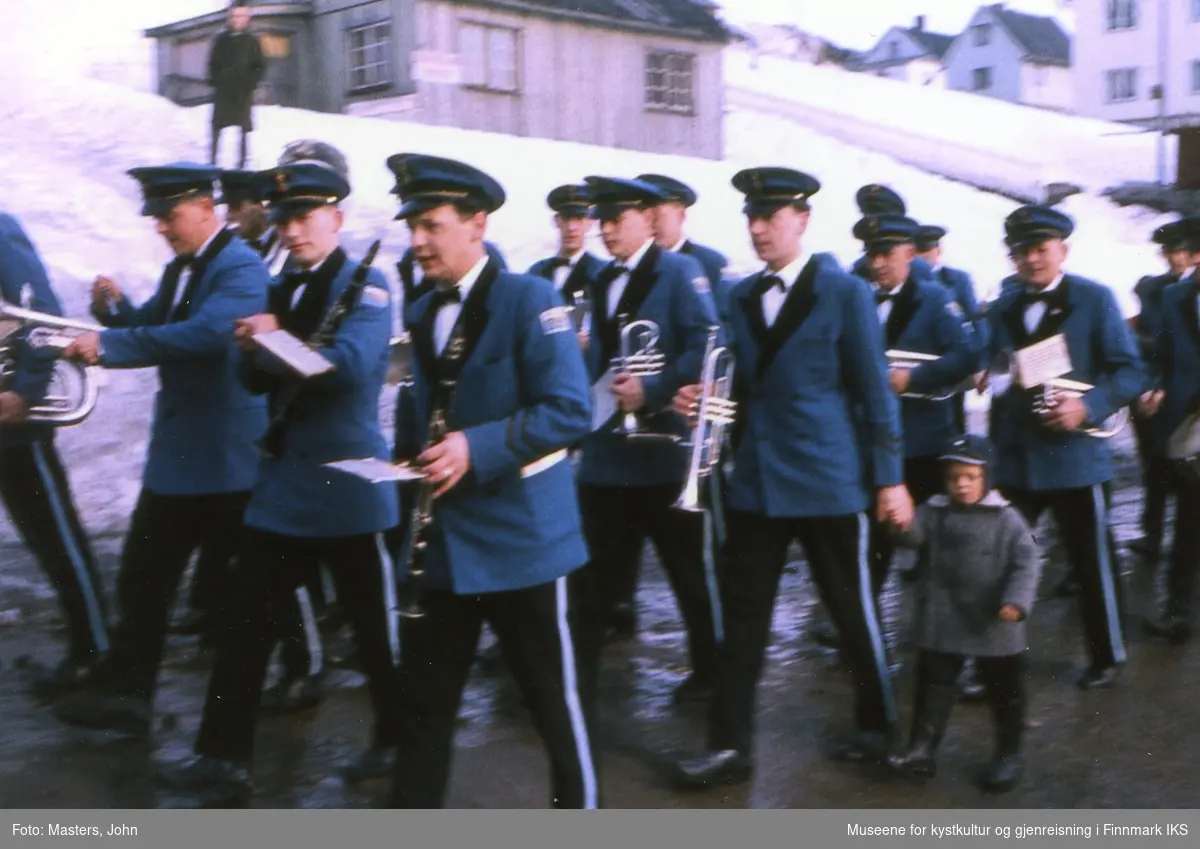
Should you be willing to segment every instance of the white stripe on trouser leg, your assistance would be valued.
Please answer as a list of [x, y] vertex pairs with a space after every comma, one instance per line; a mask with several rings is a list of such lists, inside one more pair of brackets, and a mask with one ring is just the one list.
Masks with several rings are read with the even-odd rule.
[[710, 490], [713, 498], [712, 509], [703, 511], [703, 565], [711, 612], [713, 618], [714, 638], [718, 646], [724, 646], [723, 609], [719, 587], [719, 581], [716, 569], [717, 550], [724, 535], [721, 523], [723, 508], [720, 497], [720, 488], [715, 470], [710, 476]]
[[1113, 658], [1116, 663], [1124, 663], [1126, 659], [1115, 586], [1115, 572], [1111, 559], [1107, 533], [1107, 513], [1103, 491], [1101, 485], [1094, 485], [1092, 489], [1094, 512], [1094, 531], [1097, 550], [1097, 562], [1100, 572], [1100, 582], [1106, 615], [1107, 629]]
[[65, 505], [44, 455], [44, 447], [36, 441], [32, 446], [35, 464], [49, 500], [61, 541], [71, 562], [84, 601], [90, 631], [97, 649], [102, 653], [107, 653], [110, 647], [106, 627], [95, 587], [66, 512]]
[[304, 586], [298, 586], [295, 591], [296, 598], [301, 615], [302, 627], [309, 655], [309, 675], [314, 676], [321, 673], [323, 666], [323, 649], [309, 590]]
[[567, 576], [555, 580], [555, 596], [556, 616], [560, 645], [564, 694], [583, 784], [583, 809], [594, 809], [598, 808], [597, 791], [597, 779], [593, 762], [589, 737], [579, 694], [574, 647], [567, 615], [568, 609]]
[[399, 632], [397, 590], [393, 561], [388, 551], [382, 534], [375, 535], [377, 549], [380, 559], [382, 578], [384, 585], [384, 596], [385, 616], [388, 640], [392, 663], [394, 667], [398, 665], [400, 652], [399, 643]]
[[897, 724], [898, 714], [894, 701], [884, 641], [873, 594], [868, 560], [869, 554], [870, 524], [865, 513], [858, 513], [857, 517], [859, 529], [858, 542], [859, 593], [862, 610], [867, 626], [878, 680], [884, 704], [886, 716], [889, 724]]

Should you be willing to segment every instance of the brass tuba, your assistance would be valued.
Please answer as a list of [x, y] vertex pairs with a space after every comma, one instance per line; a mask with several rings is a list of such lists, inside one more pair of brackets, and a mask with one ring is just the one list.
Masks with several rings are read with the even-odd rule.
[[734, 422], [737, 404], [731, 400], [735, 364], [731, 351], [726, 347], [716, 345], [720, 326], [712, 325], [709, 330], [701, 378], [701, 393], [696, 406], [696, 421], [690, 441], [691, 451], [688, 474], [683, 491], [674, 505], [676, 509], [690, 512], [699, 512], [700, 479], [708, 475], [719, 462], [726, 428]]
[[[1042, 386], [1041, 392], [1036, 395], [1033, 401], [1033, 412], [1038, 415], [1043, 415], [1058, 405], [1060, 398], [1079, 398], [1095, 387], [1089, 384], [1064, 378], [1055, 378]], [[1081, 432], [1094, 438], [1109, 439], [1121, 432], [1128, 422], [1130, 414], [1127, 407], [1119, 410], [1105, 422], [1105, 426], [1094, 426], [1082, 428]]]
[[[53, 348], [61, 352], [83, 333], [103, 331], [102, 326], [34, 311], [0, 302], [0, 390], [8, 388], [14, 376], [20, 342], [31, 348]], [[89, 416], [97, 402], [104, 371], [97, 367], [86, 366], [59, 358], [55, 360], [45, 400], [29, 410], [28, 421], [66, 427], [80, 423]]]

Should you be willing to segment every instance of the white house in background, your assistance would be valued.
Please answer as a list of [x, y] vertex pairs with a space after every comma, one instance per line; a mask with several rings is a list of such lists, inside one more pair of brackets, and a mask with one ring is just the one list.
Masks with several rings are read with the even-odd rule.
[[954, 40], [954, 36], [931, 32], [925, 28], [925, 16], [917, 16], [912, 27], [893, 27], [851, 68], [856, 71], [926, 86], [940, 87], [944, 85], [943, 58]]
[[1067, 112], [1073, 110], [1074, 102], [1070, 38], [1054, 18], [1032, 15], [1006, 8], [1001, 2], [979, 7], [962, 33], [958, 35], [944, 56], [948, 88], [992, 97], [1016, 103]]
[[[1177, 181], [1180, 187], [1200, 189], [1200, 0], [1165, 0], [1167, 20], [1159, 18], [1160, 0], [1089, 0], [1071, 3], [1075, 13], [1075, 79], [1077, 112], [1087, 116], [1157, 129], [1161, 127], [1179, 136]], [[1164, 102], [1158, 100], [1159, 87], [1162, 83]]]

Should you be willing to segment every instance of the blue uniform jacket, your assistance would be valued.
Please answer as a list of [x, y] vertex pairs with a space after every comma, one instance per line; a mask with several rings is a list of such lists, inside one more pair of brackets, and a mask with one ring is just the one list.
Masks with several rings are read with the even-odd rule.
[[197, 495], [249, 491], [256, 478], [259, 456], [253, 442], [267, 426], [266, 402], [246, 391], [237, 378], [239, 355], [233, 340], [235, 320], [265, 311], [269, 276], [257, 253], [239, 238], [227, 232], [218, 235], [205, 253], [211, 257], [187, 284], [194, 294], [181, 298], [178, 311], [170, 312], [179, 278], [174, 262], [168, 266], [154, 295], [138, 308], [122, 296], [112, 312], [94, 311], [95, 318], [110, 328], [101, 333], [101, 364], [107, 368], [143, 368], [157, 366], [160, 382], [143, 480], [144, 488], [159, 495]]
[[1200, 408], [1200, 311], [1197, 306], [1197, 286], [1194, 277], [1166, 286], [1161, 295], [1161, 328], [1155, 339], [1155, 360], [1158, 366], [1158, 384], [1165, 392], [1163, 404], [1158, 414], [1152, 419], [1156, 443], [1160, 457], [1165, 451], [1170, 436], [1183, 420]]
[[1136, 334], [1140, 352], [1145, 360], [1149, 371], [1156, 373], [1157, 345], [1157, 338], [1164, 325], [1163, 304], [1164, 295], [1167, 288], [1178, 281], [1178, 277], [1170, 273], [1161, 275], [1144, 277], [1134, 286], [1134, 293], [1140, 301], [1140, 311], [1136, 321]]
[[695, 243], [690, 240], [686, 240], [679, 250], [679, 253], [694, 257], [701, 265], [708, 278], [717, 315], [723, 327], [728, 328], [731, 289], [738, 281], [725, 279], [724, 272], [729, 260], [722, 254], [714, 249]]
[[[414, 304], [432, 288], [432, 283], [423, 279], [418, 285], [415, 279], [415, 255], [413, 250], [410, 246], [405, 252], [397, 264], [397, 268], [404, 298], [404, 314], [408, 315], [408, 307]], [[485, 248], [490, 258], [499, 264], [500, 270], [506, 270], [507, 266], [505, 258], [497, 246], [489, 241], [484, 241]]]
[[931, 279], [943, 286], [950, 295], [952, 301], [958, 304], [962, 311], [966, 330], [970, 336], [972, 350], [976, 354], [977, 364], [976, 371], [987, 370], [987, 323], [981, 312], [971, 277], [963, 270], [943, 266], [935, 270], [931, 270]]
[[[0, 213], [0, 297], [9, 304], [56, 316], [62, 316], [62, 309], [49, 281], [48, 275], [35, 247], [16, 218], [10, 214]], [[4, 389], [18, 393], [31, 407], [43, 403], [52, 375], [57, 351], [50, 349], [34, 349], [23, 344], [24, 330], [14, 336], [14, 371], [10, 383]], [[49, 433], [53, 428], [44, 422], [0, 427], [0, 437], [7, 444], [24, 443]], [[27, 292], [28, 304], [24, 303]]]
[[[590, 285], [605, 265], [604, 261], [585, 251], [567, 277], [559, 293], [567, 305], [572, 305], [572, 295], [578, 292], [590, 292]], [[553, 282], [554, 278], [554, 270], [551, 265], [553, 257], [537, 261], [528, 269], [527, 274], [534, 275]]]
[[[644, 411], [647, 428], [659, 433], [672, 433], [685, 437], [689, 432], [685, 421], [670, 409], [679, 387], [699, 381], [709, 327], [719, 324], [705, 272], [694, 258], [651, 246], [630, 275], [620, 302], [611, 319], [606, 315], [607, 291], [594, 283], [591, 339], [585, 356], [592, 385], [610, 368], [611, 358], [619, 354], [617, 315], [627, 313], [630, 322], [646, 319], [657, 323], [660, 333], [658, 348], [665, 356], [667, 366], [660, 375], [643, 379], [646, 402]], [[681, 445], [657, 441], [637, 442], [611, 432], [621, 422], [619, 414], [582, 440], [579, 482], [598, 486], [645, 486], [683, 483], [687, 468], [687, 451]]]
[[[964, 326], [962, 310], [947, 291], [935, 282], [910, 278], [897, 295], [884, 330], [886, 348], [939, 355], [940, 359], [919, 366], [911, 371], [909, 392], [939, 394], [963, 380], [976, 370], [979, 354], [968, 325]], [[952, 400], [936, 401], [907, 398], [900, 398], [906, 457], [926, 457], [938, 455], [948, 446], [956, 431]]]
[[[379, 422], [378, 407], [390, 355], [389, 346], [392, 327], [391, 298], [385, 278], [378, 269], [371, 269], [357, 304], [344, 319], [332, 343], [318, 351], [336, 367], [333, 371], [308, 379], [292, 408], [279, 457], [262, 459], [261, 469], [245, 514], [245, 525], [282, 535], [312, 538], [329, 538], [378, 533], [397, 525], [398, 511], [395, 486], [374, 484], [352, 475], [324, 467], [326, 462], [373, 457], [388, 460], [388, 447]], [[262, 351], [242, 358], [242, 379], [252, 392], [278, 392], [287, 368]], [[323, 316], [345, 289], [359, 265], [338, 249], [315, 272], [334, 274], [320, 309]], [[272, 286], [280, 287], [284, 278], [278, 278]]]
[[[1082, 397], [1092, 423], [1097, 425], [1134, 400], [1141, 392], [1147, 378], [1131, 332], [1123, 319], [1112, 292], [1104, 285], [1067, 273], [1059, 285], [1058, 299], [1048, 304], [1042, 322], [1031, 336], [1025, 329], [1022, 299], [1023, 285], [1010, 285], [988, 312], [991, 354], [1006, 354], [1059, 333], [1064, 335], [1074, 370], [1065, 377], [1095, 386]], [[1048, 430], [1040, 424], [1031, 408], [1032, 395], [1015, 383], [1006, 391], [993, 397], [990, 414], [990, 434], [997, 451], [995, 484], [1037, 491], [1082, 488], [1110, 481], [1114, 473], [1108, 442], [1079, 432], [1065, 433]]]
[[[572, 469], [565, 452], [590, 429], [590, 392], [586, 369], [568, 311], [552, 284], [540, 277], [503, 272], [496, 263], [489, 263], [468, 296], [460, 317], [467, 347], [447, 423], [449, 431], [461, 431], [469, 441], [470, 469], [460, 482], [436, 502], [426, 559], [427, 583], [468, 595], [518, 589], [548, 583], [575, 570], [588, 560]], [[426, 442], [437, 362], [434, 347], [431, 296], [425, 296], [407, 309], [413, 335], [414, 368], [411, 411], [397, 416], [396, 456], [410, 459], [419, 454]], [[397, 556], [403, 565], [409, 539]]]
[[[861, 281], [847, 274], [830, 253], [815, 254], [794, 284], [773, 326], [766, 328], [756, 284], [762, 274], [755, 274], [741, 281], [733, 292], [731, 320], [736, 369], [735, 396], [739, 406], [733, 437], [733, 463], [727, 503], [732, 509], [775, 517], [841, 516], [863, 511], [873, 500], [875, 487], [903, 484], [903, 446], [899, 406], [889, 381], [880, 329], [871, 292]], [[866, 433], [866, 457], [859, 440]]]

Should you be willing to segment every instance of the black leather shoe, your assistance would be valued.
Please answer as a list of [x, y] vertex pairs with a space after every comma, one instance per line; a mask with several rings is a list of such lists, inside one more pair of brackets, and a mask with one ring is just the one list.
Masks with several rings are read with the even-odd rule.
[[1008, 792], [1015, 788], [1020, 780], [1022, 772], [1022, 759], [1019, 753], [1013, 753], [995, 757], [986, 769], [981, 781], [981, 787], [985, 792], [996, 793], [1003, 793]]
[[92, 729], [110, 730], [140, 738], [145, 738], [151, 735], [153, 712], [151, 700], [131, 695], [92, 693], [81, 693], [70, 697], [59, 704], [54, 712], [57, 718], [70, 725]]
[[700, 675], [696, 673], [692, 673], [679, 685], [675, 689], [672, 696], [673, 702], [677, 705], [688, 703], [706, 702], [711, 698], [713, 691], [713, 680], [711, 675]]
[[858, 732], [849, 739], [835, 748], [831, 756], [836, 761], [848, 763], [872, 763], [883, 764], [889, 756], [892, 742], [889, 736], [882, 732]]
[[317, 706], [323, 698], [323, 675], [306, 675], [281, 681], [263, 694], [262, 709], [271, 714], [283, 714], [300, 712]]
[[1171, 645], [1183, 645], [1190, 641], [1191, 632], [1190, 623], [1186, 619], [1176, 616], [1169, 616], [1161, 622], [1145, 620], [1143, 624], [1144, 630], [1150, 635], [1167, 640]]
[[388, 778], [392, 775], [396, 753], [395, 747], [373, 746], [367, 750], [353, 762], [340, 770], [343, 780], [350, 785], [377, 779]]
[[737, 749], [710, 751], [700, 756], [680, 761], [676, 766], [676, 777], [679, 784], [684, 787], [694, 788], [741, 783], [750, 779], [753, 773], [753, 763], [748, 754], [738, 750]]
[[1097, 667], [1093, 666], [1084, 671], [1077, 681], [1077, 686], [1084, 690], [1114, 687], [1118, 676], [1118, 667], [1114, 666], [1104, 667]]
[[184, 803], [181, 807], [212, 808], [241, 807], [253, 796], [253, 786], [249, 764], [245, 762], [221, 760], [204, 756], [200, 756], [189, 762], [164, 766], [158, 772], [158, 782]]
[[34, 667], [29, 670], [29, 679], [31, 690], [35, 697], [44, 701], [56, 700], [78, 692], [99, 690], [101, 685], [102, 671], [102, 661], [97, 659], [85, 661], [65, 659], [54, 668]]
[[986, 686], [979, 680], [977, 668], [971, 658], [965, 665], [958, 681], [958, 698], [963, 701], [980, 701], [986, 697]]

